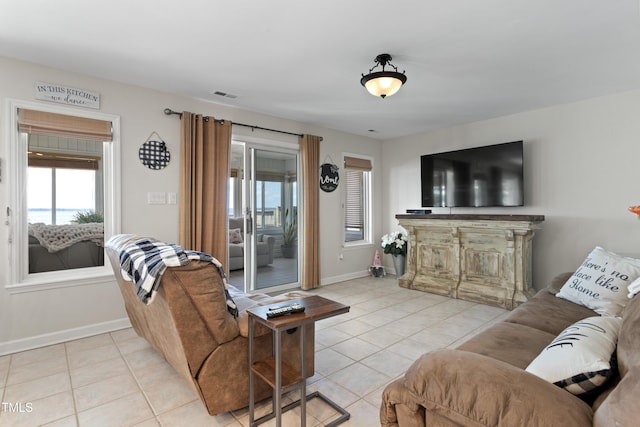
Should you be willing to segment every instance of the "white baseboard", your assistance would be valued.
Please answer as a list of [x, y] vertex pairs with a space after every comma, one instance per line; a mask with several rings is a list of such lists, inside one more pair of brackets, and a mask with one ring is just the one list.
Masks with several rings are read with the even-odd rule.
[[6, 342], [0, 343], [0, 356], [13, 353], [51, 345], [78, 339], [131, 327], [131, 323], [127, 317], [115, 320], [74, 328], [20, 339]]
[[321, 286], [328, 285], [349, 280], [370, 276], [368, 270], [362, 270], [364, 271], [350, 273], [342, 275], [323, 278], [320, 284]]

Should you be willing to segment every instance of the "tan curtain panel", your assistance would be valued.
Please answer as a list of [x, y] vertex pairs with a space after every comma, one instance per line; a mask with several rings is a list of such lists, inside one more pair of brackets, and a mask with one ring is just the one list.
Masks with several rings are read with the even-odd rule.
[[226, 271], [228, 266], [227, 243], [228, 238], [227, 227], [227, 181], [230, 174], [229, 161], [231, 142], [231, 121], [216, 121], [213, 117], [209, 118], [183, 111], [181, 119], [181, 156], [179, 226], [179, 244], [186, 249], [197, 250], [211, 255], [218, 259]]
[[112, 124], [110, 121], [72, 116], [54, 113], [25, 109], [18, 109], [18, 127], [20, 132], [31, 134], [43, 134], [101, 141], [112, 141]]
[[300, 139], [301, 172], [303, 185], [302, 192], [303, 222], [302, 239], [302, 260], [301, 285], [302, 289], [311, 289], [320, 286], [320, 260], [319, 256], [320, 244], [319, 215], [319, 183], [320, 147], [321, 137], [310, 135], [303, 135]]

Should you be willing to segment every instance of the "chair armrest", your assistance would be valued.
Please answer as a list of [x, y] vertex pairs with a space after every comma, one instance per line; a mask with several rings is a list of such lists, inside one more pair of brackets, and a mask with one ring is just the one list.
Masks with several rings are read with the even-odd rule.
[[275, 240], [276, 239], [272, 236], [270, 235], [259, 234], [258, 237], [258, 241], [261, 242], [265, 242], [271, 247], [273, 247]]
[[444, 349], [425, 354], [412, 365], [404, 376], [403, 384], [409, 394], [414, 396], [418, 404], [424, 407], [436, 417], [443, 417], [451, 420], [452, 424], [470, 426], [503, 425], [521, 425], [523, 420], [528, 420], [529, 425], [583, 426], [592, 424], [593, 413], [591, 408], [579, 398], [548, 382], [519, 368], [483, 355], [460, 350]]

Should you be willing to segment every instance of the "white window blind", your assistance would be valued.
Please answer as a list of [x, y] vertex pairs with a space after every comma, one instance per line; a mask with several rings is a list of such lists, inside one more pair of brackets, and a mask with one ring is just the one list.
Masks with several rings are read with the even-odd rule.
[[344, 206], [345, 242], [349, 242], [365, 240], [366, 216], [366, 200], [368, 199], [365, 175], [372, 170], [371, 161], [367, 159], [345, 156], [344, 160], [345, 174], [345, 199]]
[[101, 141], [112, 141], [112, 124], [110, 121], [72, 116], [61, 114], [26, 109], [20, 108], [18, 114], [18, 128], [20, 132], [31, 134], [39, 134], [70, 137], [77, 138]]
[[346, 179], [345, 221], [345, 226], [347, 230], [357, 230], [362, 231], [364, 226], [364, 213], [362, 203], [363, 175], [363, 171], [346, 169], [345, 171]]

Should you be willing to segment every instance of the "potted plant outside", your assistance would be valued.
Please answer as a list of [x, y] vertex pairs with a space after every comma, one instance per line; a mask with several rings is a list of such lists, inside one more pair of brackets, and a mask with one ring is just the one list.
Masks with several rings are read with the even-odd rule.
[[79, 224], [94, 223], [104, 223], [104, 217], [102, 213], [94, 211], [88, 210], [90, 211], [80, 211], [76, 212], [71, 222]]
[[288, 258], [295, 258], [297, 251], [297, 220], [296, 216], [292, 214], [290, 219], [288, 207], [285, 211], [285, 218], [283, 228], [283, 243], [281, 247], [283, 257]]

